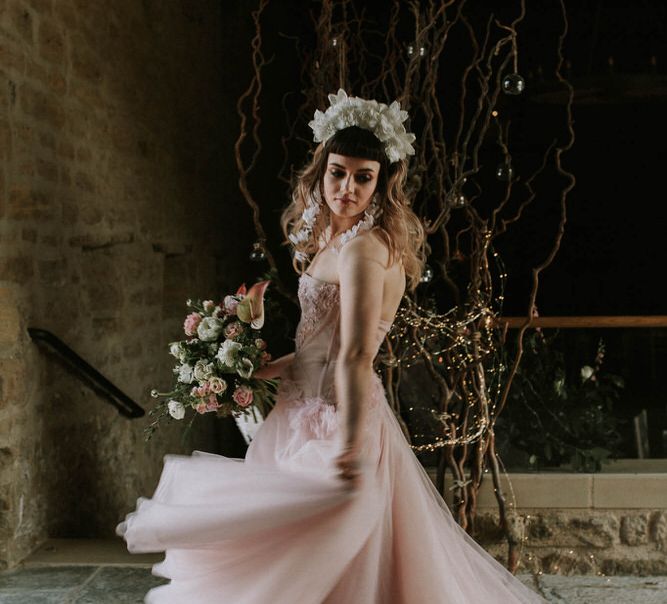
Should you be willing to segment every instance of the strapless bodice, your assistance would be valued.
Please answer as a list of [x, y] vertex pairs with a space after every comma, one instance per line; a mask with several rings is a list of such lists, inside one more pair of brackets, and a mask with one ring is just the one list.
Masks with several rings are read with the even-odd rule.
[[[340, 332], [339, 328], [340, 310], [339, 284], [320, 280], [306, 273], [302, 273], [299, 278], [298, 296], [301, 308], [301, 317], [296, 329], [295, 338], [295, 356], [284, 379], [285, 387], [298, 388], [300, 395], [307, 397], [320, 397], [330, 403], [335, 403], [334, 386], [335, 367], [340, 345]], [[381, 344], [392, 323], [381, 319], [377, 329], [375, 355]]]
[[[298, 296], [301, 307], [301, 318], [296, 330], [295, 343], [298, 351], [308, 338], [321, 330], [328, 323], [339, 320], [340, 288], [339, 284], [318, 279], [305, 272], [299, 276]], [[392, 322], [380, 319], [378, 330], [378, 347], [391, 327]]]

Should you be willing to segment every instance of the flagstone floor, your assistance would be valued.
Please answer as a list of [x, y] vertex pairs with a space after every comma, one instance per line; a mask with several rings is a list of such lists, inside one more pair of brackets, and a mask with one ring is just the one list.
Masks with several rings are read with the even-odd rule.
[[[162, 559], [162, 555], [128, 555], [121, 541], [71, 540], [50, 540], [35, 552], [18, 568], [0, 573], [0, 604], [119, 604], [142, 603], [145, 593], [151, 588], [166, 581], [152, 575], [150, 569], [153, 563]], [[667, 604], [667, 576], [651, 577], [613, 577], [542, 575], [535, 581], [531, 575], [518, 575], [526, 584], [539, 591], [552, 604]]]

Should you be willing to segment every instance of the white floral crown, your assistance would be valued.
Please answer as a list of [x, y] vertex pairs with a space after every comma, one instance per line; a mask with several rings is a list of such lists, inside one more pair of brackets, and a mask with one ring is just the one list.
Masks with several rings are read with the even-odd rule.
[[373, 100], [367, 100], [356, 97], [349, 97], [341, 87], [336, 94], [327, 95], [331, 105], [323, 114], [320, 110], [315, 110], [314, 119], [308, 124], [314, 132], [314, 142], [325, 142], [339, 130], [352, 126], [356, 126], [371, 131], [384, 145], [385, 152], [391, 163], [415, 154], [415, 150], [411, 144], [416, 138], [415, 134], [406, 132], [403, 122], [409, 117], [407, 111], [401, 110], [399, 102], [395, 100], [390, 106]]

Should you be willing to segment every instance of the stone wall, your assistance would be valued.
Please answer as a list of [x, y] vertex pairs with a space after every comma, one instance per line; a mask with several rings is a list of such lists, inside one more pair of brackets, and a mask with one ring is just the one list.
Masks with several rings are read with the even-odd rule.
[[[522, 569], [536, 573], [570, 575], [667, 575], [667, 513], [663, 510], [534, 510], [522, 509], [514, 517], [524, 538], [521, 554]], [[507, 545], [498, 527], [498, 514], [486, 511], [479, 515], [476, 527], [479, 542], [502, 563], [506, 563]]]
[[234, 43], [247, 55], [242, 23], [222, 20], [219, 1], [163, 2], [156, 0], [1, 0], [0, 5], [0, 568], [16, 564], [47, 536], [112, 536], [115, 525], [134, 505], [137, 496], [153, 493], [164, 453], [219, 449], [218, 426], [206, 418], [185, 445], [175, 430], [161, 430], [147, 446], [141, 433], [149, 418], [128, 421], [27, 336], [27, 326], [51, 330], [144, 408], [150, 407], [149, 389], [168, 385], [171, 378], [166, 342], [179, 337], [186, 297], [214, 297], [237, 286], [240, 281], [237, 243], [250, 228], [237, 192], [232, 146], [239, 126], [234, 111], [239, 85], [247, 80], [234, 75], [240, 63], [229, 56]]

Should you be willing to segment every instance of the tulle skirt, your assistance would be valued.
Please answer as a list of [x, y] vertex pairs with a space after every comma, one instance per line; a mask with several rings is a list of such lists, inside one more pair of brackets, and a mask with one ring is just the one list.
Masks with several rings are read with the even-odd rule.
[[386, 400], [380, 379], [374, 374], [372, 394], [363, 428], [362, 475], [359, 488], [353, 491], [338, 477], [334, 462], [341, 445], [335, 408], [316, 398], [303, 398], [296, 389], [281, 385], [276, 404], [249, 447], [244, 461], [196, 451], [190, 456], [166, 455], [160, 481], [152, 498], [138, 498], [137, 506], [115, 530], [126, 540], [129, 552], [165, 552], [165, 559], [153, 566], [153, 574], [172, 580], [149, 591], [144, 602], [166, 604], [415, 604], [419, 603], [484, 604], [536, 603], [545, 601], [492, 558], [456, 522], [408, 444]]

